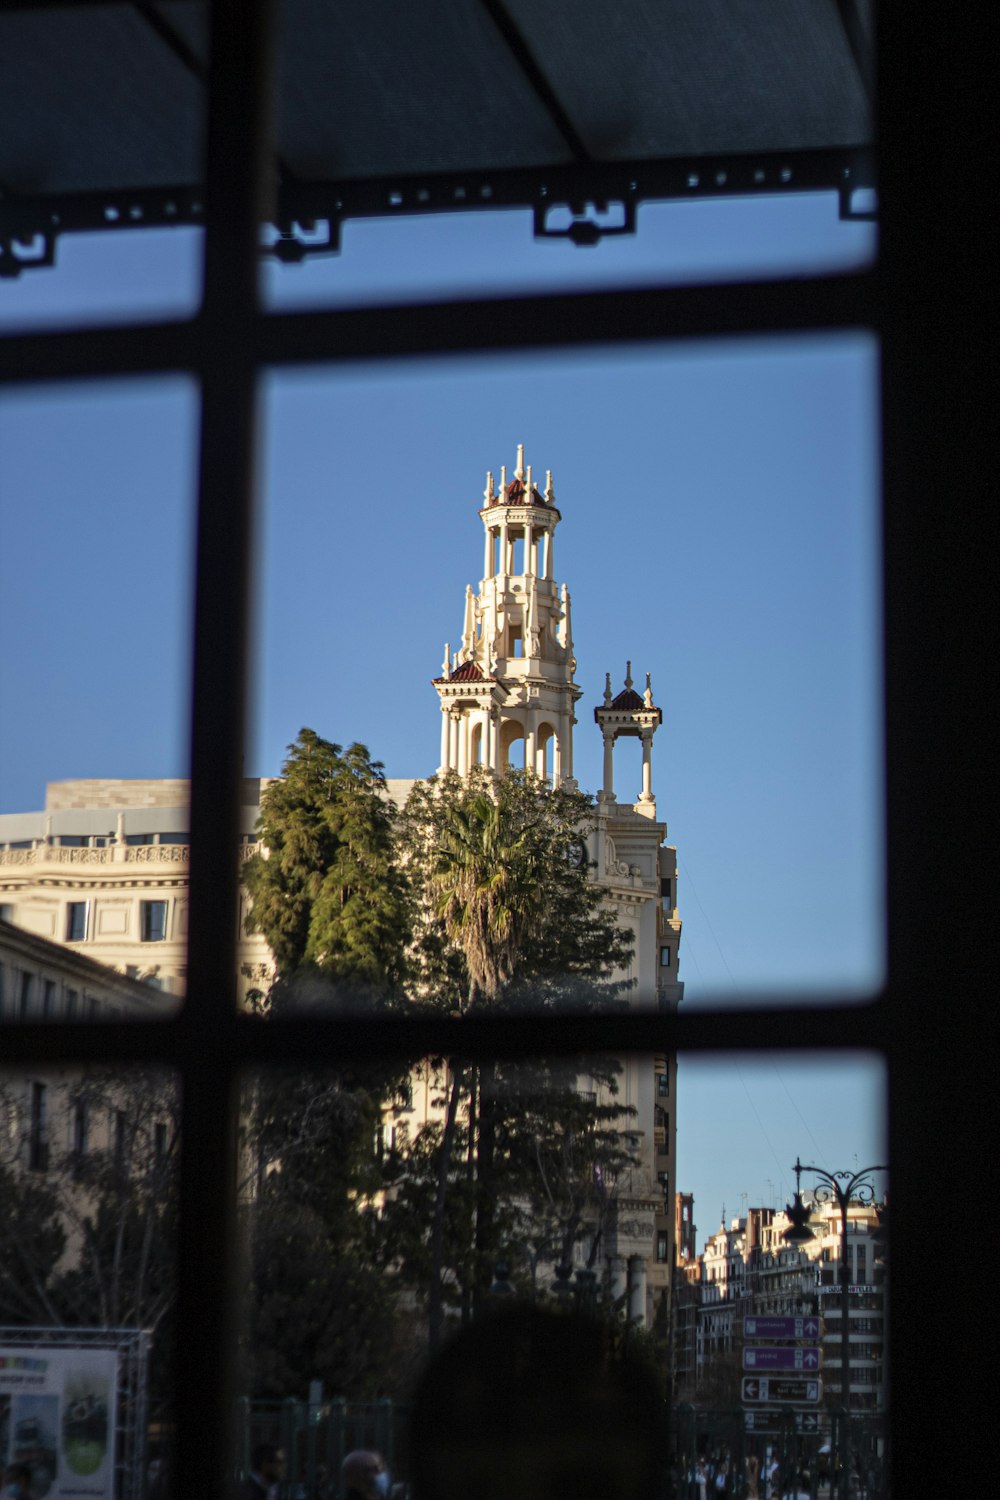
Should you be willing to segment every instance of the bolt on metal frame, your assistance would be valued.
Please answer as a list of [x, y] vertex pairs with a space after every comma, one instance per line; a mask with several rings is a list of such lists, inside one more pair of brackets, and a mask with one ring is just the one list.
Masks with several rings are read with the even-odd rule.
[[[236, 1085], [242, 1069], [273, 1064], [320, 1067], [358, 1049], [414, 1056], [457, 1050], [471, 1058], [616, 1047], [624, 1051], [873, 1050], [887, 1058], [893, 1195], [891, 1339], [894, 1480], [901, 1495], [946, 1478], [954, 1443], [947, 1397], [962, 1393], [968, 1423], [974, 1423], [973, 1361], [940, 1358], [957, 1334], [949, 1301], [929, 1296], [934, 1278], [925, 1255], [926, 1182], [948, 1182], [953, 1204], [977, 1192], [962, 1100], [988, 1097], [985, 1033], [992, 909], [981, 787], [990, 785], [981, 723], [982, 665], [993, 614], [980, 512], [993, 460], [986, 414], [987, 300], [996, 257], [980, 205], [986, 135], [976, 101], [990, 97], [982, 38], [962, 17], [944, 29], [894, 0], [879, 9], [878, 65], [881, 243], [877, 266], [851, 274], [767, 282], [302, 313], [261, 313], [256, 287], [270, 80], [268, 0], [212, 0], [203, 305], [190, 321], [14, 336], [0, 344], [0, 381], [16, 383], [188, 371], [200, 382], [202, 409], [193, 691], [191, 921], [188, 1000], [176, 1018], [153, 1025], [28, 1024], [3, 1031], [4, 1065], [52, 1066], [92, 1059], [165, 1064], [176, 1069], [183, 1090], [177, 1380], [178, 1494], [226, 1494], [231, 1410], [229, 1371]], [[291, 1018], [263, 1029], [234, 1010], [237, 800], [244, 719], [256, 392], [259, 372], [270, 365], [398, 358], [427, 354], [776, 335], [869, 328], [881, 342], [882, 374], [889, 980], [871, 1003], [530, 1022]], [[971, 1236], [949, 1237], [948, 1262], [957, 1286], [971, 1269]], [[948, 183], [947, 202], [930, 224], [929, 184]]]

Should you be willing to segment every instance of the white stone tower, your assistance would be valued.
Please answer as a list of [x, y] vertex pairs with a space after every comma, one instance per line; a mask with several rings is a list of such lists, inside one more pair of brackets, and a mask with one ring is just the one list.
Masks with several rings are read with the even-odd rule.
[[433, 682], [442, 703], [441, 768], [464, 774], [477, 763], [498, 771], [510, 765], [527, 767], [556, 784], [573, 785], [572, 734], [575, 704], [583, 691], [575, 685], [569, 590], [554, 581], [554, 533], [561, 516], [555, 504], [551, 471], [547, 472], [544, 493], [535, 486], [531, 466], [524, 467], [524, 445], [519, 445], [513, 479], [508, 483], [506, 466], [502, 467], [499, 490], [488, 472], [481, 515], [485, 532], [484, 572], [477, 594], [467, 585], [461, 647], [454, 652], [446, 644], [442, 675]]

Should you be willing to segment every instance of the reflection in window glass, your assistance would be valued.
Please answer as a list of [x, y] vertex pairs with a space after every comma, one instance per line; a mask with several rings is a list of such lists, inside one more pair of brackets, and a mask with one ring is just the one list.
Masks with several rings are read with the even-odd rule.
[[403, 806], [416, 780], [447, 768], [525, 766], [550, 785], [577, 786], [597, 798], [581, 856], [633, 938], [634, 959], [619, 969], [630, 1003], [666, 1006], [727, 995], [871, 992], [882, 974], [875, 349], [861, 336], [714, 347], [712, 353], [624, 353], [444, 362], [402, 369], [278, 375], [270, 382], [264, 571], [249, 764], [262, 776], [278, 775], [303, 724], [332, 746], [360, 742], [385, 768], [390, 799]]

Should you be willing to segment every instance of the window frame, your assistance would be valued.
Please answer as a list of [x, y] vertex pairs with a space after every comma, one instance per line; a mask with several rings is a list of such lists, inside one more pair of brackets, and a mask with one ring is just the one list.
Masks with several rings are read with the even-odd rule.
[[[881, 238], [878, 265], [863, 271], [740, 284], [677, 286], [264, 315], [257, 300], [257, 235], [264, 212], [270, 56], [267, 0], [211, 0], [203, 304], [191, 320], [12, 335], [0, 344], [0, 379], [12, 384], [186, 371], [200, 381], [202, 406], [192, 688], [192, 852], [187, 1004], [174, 1018], [154, 1025], [27, 1022], [4, 1030], [5, 1066], [39, 1068], [92, 1060], [172, 1066], [182, 1083], [176, 1472], [179, 1493], [228, 1493], [236, 1081], [242, 1069], [267, 1063], [312, 1067], [358, 1050], [413, 1056], [455, 1051], [457, 1022], [290, 1017], [266, 1028], [234, 1010], [238, 796], [245, 715], [256, 385], [265, 366], [433, 355], [869, 329], [879, 338], [881, 361], [885, 680], [888, 981], [869, 1003], [791, 1004], [605, 1018], [462, 1021], [461, 1054], [469, 1058], [614, 1048], [653, 1053], [863, 1049], [881, 1054], [889, 1065], [889, 1139], [893, 1173], [892, 1456], [899, 1493], [947, 1478], [950, 1403], [960, 1398], [970, 1427], [986, 1396], [960, 1357], [928, 1361], [926, 1349], [956, 1348], [959, 1322], [948, 1299], [928, 1299], [922, 1231], [929, 1186], [948, 1181], [953, 1202], [980, 1201], [979, 1162], [966, 1143], [962, 1101], [990, 1097], [986, 1024], [992, 1005], [987, 819], [977, 818], [978, 789], [993, 784], [979, 712], [993, 618], [990, 533], [983, 527], [994, 452], [984, 392], [992, 354], [983, 307], [997, 257], [980, 204], [985, 182], [979, 100], [990, 95], [990, 50], [969, 18], [942, 25], [891, 0], [878, 10]], [[941, 976], [926, 973], [924, 871], [935, 869], [935, 925], [963, 936], [950, 947], [947, 986], [963, 1000], [945, 1048], [926, 1044], [940, 1030]], [[947, 205], [928, 230], [931, 185], [948, 182]]]

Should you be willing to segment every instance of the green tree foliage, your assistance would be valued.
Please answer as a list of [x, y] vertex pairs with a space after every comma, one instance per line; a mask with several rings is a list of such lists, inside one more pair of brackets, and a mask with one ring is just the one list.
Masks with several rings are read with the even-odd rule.
[[251, 1267], [253, 1291], [245, 1323], [244, 1388], [259, 1397], [304, 1396], [311, 1379], [320, 1378], [330, 1392], [364, 1400], [384, 1394], [391, 1374], [395, 1299], [391, 1283], [369, 1259], [363, 1257], [310, 1205], [301, 1201], [280, 1182], [269, 1182], [252, 1212]]
[[0, 1166], [0, 1321], [16, 1324], [46, 1324], [60, 1321], [61, 1312], [54, 1287], [55, 1273], [66, 1246], [66, 1237], [57, 1193], [48, 1180], [25, 1174], [14, 1163], [2, 1162]]
[[[376, 1146], [384, 1104], [400, 1081], [400, 1069], [361, 1060], [327, 1073], [260, 1075], [246, 1092], [243, 1104], [248, 1293], [245, 1373], [250, 1393], [263, 1396], [304, 1390], [311, 1378], [322, 1378], [330, 1389], [358, 1396], [375, 1391], [378, 1364], [388, 1350], [395, 1294], [379, 1263], [375, 1214], [367, 1208], [382, 1184]], [[397, 863], [394, 835], [395, 806], [386, 794], [383, 769], [362, 745], [338, 746], [305, 727], [289, 750], [281, 775], [262, 795], [259, 832], [266, 851], [249, 860], [244, 875], [253, 906], [248, 925], [263, 934], [274, 955], [278, 974], [260, 1011], [267, 1021], [303, 1008], [341, 1004], [382, 1006], [399, 1001], [409, 927], [407, 882]]]
[[[616, 978], [631, 956], [631, 934], [618, 926], [580, 855], [594, 816], [590, 799], [575, 791], [552, 787], [529, 773], [512, 771], [500, 778], [477, 768], [466, 779], [451, 775], [415, 786], [400, 824], [418, 919], [412, 954], [418, 998], [466, 1014], [485, 1008], [512, 1011], [587, 1009], [621, 1003], [626, 982]], [[560, 1244], [575, 1242], [596, 1202], [602, 1151], [610, 1178], [622, 1167], [620, 1140], [611, 1120], [623, 1124], [624, 1112], [612, 1102], [598, 1103], [597, 1087], [589, 1100], [557, 1066], [540, 1061], [532, 1067], [468, 1066], [452, 1058], [445, 1118], [433, 1146], [438, 1161], [430, 1244], [429, 1318], [431, 1346], [437, 1342], [443, 1318], [445, 1246], [449, 1236], [449, 1206], [463, 1177], [475, 1180], [475, 1206], [468, 1275], [479, 1298], [488, 1286], [503, 1233], [499, 1204], [545, 1200], [560, 1227]], [[606, 1102], [615, 1091], [616, 1063], [590, 1060], [586, 1070], [598, 1074]], [[464, 1166], [457, 1157], [463, 1114], [466, 1145]], [[405, 1192], [388, 1211], [398, 1214]], [[527, 1146], [531, 1133], [540, 1144], [534, 1151]]]
[[386, 795], [383, 769], [362, 745], [354, 744], [345, 750], [304, 727], [289, 751], [280, 776], [262, 794], [259, 834], [267, 850], [247, 862], [243, 876], [253, 904], [247, 926], [263, 935], [272, 950], [280, 977], [287, 981], [305, 966], [356, 991], [385, 997], [400, 981], [407, 934], [406, 885], [394, 859], [393, 832], [394, 806]]
[[530, 773], [513, 770], [498, 778], [478, 767], [465, 779], [452, 774], [415, 784], [401, 820], [400, 835], [415, 892], [417, 987], [422, 1001], [467, 1009], [473, 1005], [524, 1011], [608, 1007], [623, 999], [626, 982], [612, 978], [631, 958], [631, 935], [617, 924], [579, 854], [594, 819], [592, 799], [577, 791], [552, 787]]
[[172, 1075], [151, 1068], [120, 1071], [83, 1067], [69, 1076], [53, 1077], [49, 1086], [48, 1158], [45, 1172], [27, 1170], [27, 1110], [15, 1084], [0, 1090], [0, 1112], [7, 1114], [7, 1159], [0, 1164], [0, 1319], [23, 1324], [146, 1328], [153, 1333], [149, 1371], [151, 1402], [170, 1406], [174, 1382], [170, 1361], [177, 1247], [176, 1157], [178, 1148], [179, 1102]]

